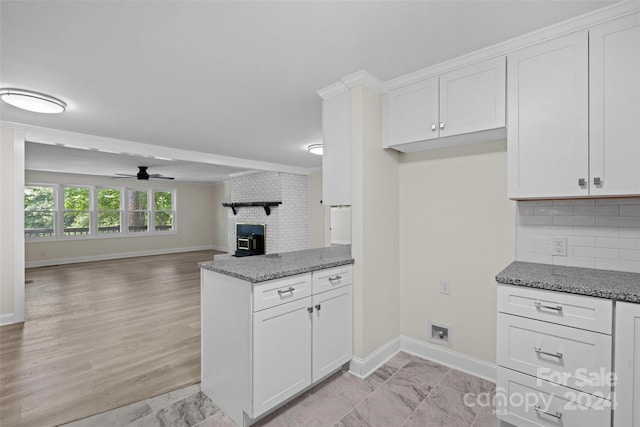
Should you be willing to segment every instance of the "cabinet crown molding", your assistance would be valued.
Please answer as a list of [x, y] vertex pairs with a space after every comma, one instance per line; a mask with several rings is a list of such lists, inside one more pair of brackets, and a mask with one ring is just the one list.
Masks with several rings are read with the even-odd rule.
[[349, 88], [341, 81], [340, 81], [321, 89], [315, 92], [324, 100], [331, 98], [349, 91]]
[[350, 89], [357, 86], [362, 85], [366, 86], [371, 89], [380, 94], [382, 94], [383, 90], [383, 85], [382, 81], [370, 73], [365, 70], [361, 70], [345, 76], [341, 79], [344, 84]]

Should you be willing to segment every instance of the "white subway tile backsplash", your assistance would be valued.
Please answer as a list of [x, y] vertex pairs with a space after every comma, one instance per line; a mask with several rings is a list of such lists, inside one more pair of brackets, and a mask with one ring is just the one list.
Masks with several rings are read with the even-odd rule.
[[620, 206], [620, 215], [623, 216], [640, 216], [640, 205], [636, 206]]
[[605, 206], [573, 206], [573, 215], [586, 215], [609, 216], [619, 216], [619, 206], [613, 205], [609, 205]]
[[636, 217], [632, 216], [625, 217], [619, 216], [604, 216], [600, 217], [596, 217], [596, 225], [604, 227], [640, 227], [640, 216]]
[[584, 257], [612, 259], [620, 259], [620, 249], [603, 248], [589, 247], [584, 247], [576, 246], [575, 249], [575, 256]]
[[640, 261], [640, 250], [638, 250], [620, 249], [620, 259], [623, 260], [636, 261]]
[[640, 239], [630, 238], [619, 238], [597, 237], [596, 240], [596, 246], [606, 248], [631, 249], [636, 249], [640, 250]]
[[553, 225], [576, 226], [595, 226], [595, 216], [577, 216], [573, 215], [571, 216], [553, 216]]
[[[621, 198], [617, 199], [577, 199], [552, 201], [526, 201], [518, 202], [516, 231], [517, 237], [516, 259], [523, 261], [580, 267], [640, 272], [640, 198]], [[551, 240], [556, 237], [567, 237], [567, 256], [551, 256]]]

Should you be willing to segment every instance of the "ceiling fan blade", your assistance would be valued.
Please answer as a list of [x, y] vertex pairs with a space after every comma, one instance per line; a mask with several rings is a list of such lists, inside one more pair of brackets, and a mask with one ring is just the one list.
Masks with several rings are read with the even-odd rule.
[[136, 175], [126, 174], [116, 173], [115, 175], [122, 177], [136, 177]]
[[173, 180], [176, 178], [172, 177], [158, 176], [156, 176], [150, 175], [150, 178], [153, 179], [162, 179]]

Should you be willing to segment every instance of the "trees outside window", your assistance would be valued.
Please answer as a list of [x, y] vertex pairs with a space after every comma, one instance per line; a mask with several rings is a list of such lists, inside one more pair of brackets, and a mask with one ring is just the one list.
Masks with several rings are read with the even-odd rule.
[[65, 236], [78, 235], [88, 235], [90, 231], [91, 216], [90, 209], [90, 193], [89, 188], [81, 187], [64, 187], [64, 204], [63, 223]]
[[97, 190], [98, 202], [98, 234], [113, 233], [121, 233], [121, 193], [120, 189], [108, 188], [101, 188]]
[[55, 206], [56, 194], [55, 187], [51, 186], [34, 186], [25, 186], [25, 191], [24, 204], [25, 214], [24, 218], [25, 222], [24, 226], [26, 238], [37, 238], [55, 236], [55, 221], [56, 217]]
[[149, 217], [148, 206], [148, 192], [145, 190], [129, 190], [127, 200], [128, 222], [128, 232], [148, 232], [148, 221]]
[[154, 207], [155, 231], [170, 231], [174, 229], [173, 222], [174, 217], [173, 204], [173, 193], [164, 191], [154, 191]]

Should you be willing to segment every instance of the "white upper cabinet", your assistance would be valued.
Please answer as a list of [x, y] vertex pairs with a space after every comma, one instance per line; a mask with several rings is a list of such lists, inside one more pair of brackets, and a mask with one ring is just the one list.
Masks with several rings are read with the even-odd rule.
[[534, 45], [508, 55], [508, 136], [509, 198], [588, 196], [588, 33], [583, 31]]
[[515, 52], [508, 56], [508, 129], [509, 197], [515, 199], [602, 196], [627, 196], [640, 194], [640, 12], [593, 26], [588, 30], [553, 39]]
[[351, 93], [345, 86], [342, 92], [323, 99], [322, 115], [323, 143], [324, 152], [323, 157], [323, 204], [328, 206], [351, 205], [351, 173], [352, 169], [351, 162], [352, 157], [351, 150]]
[[590, 74], [590, 195], [633, 195], [640, 194], [640, 12], [593, 27], [589, 32]]
[[[504, 132], [505, 122], [505, 57], [499, 57], [468, 66], [434, 77], [426, 79], [389, 90], [384, 97], [384, 147], [409, 152], [464, 143], [479, 142], [488, 138], [477, 132], [500, 129]], [[438, 139], [442, 138], [463, 135], [467, 137], [454, 139]]]

